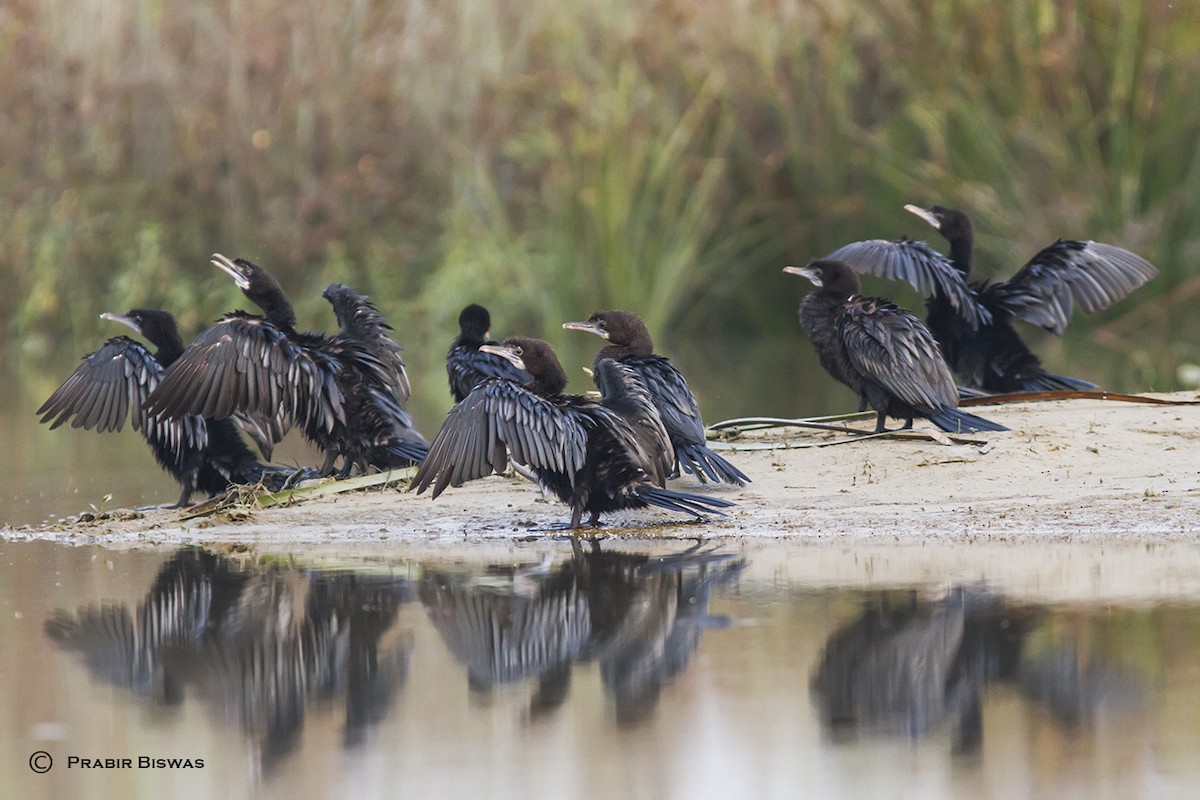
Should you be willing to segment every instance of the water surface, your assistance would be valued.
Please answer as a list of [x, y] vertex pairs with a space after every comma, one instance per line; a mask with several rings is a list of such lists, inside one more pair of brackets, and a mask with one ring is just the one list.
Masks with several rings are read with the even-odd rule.
[[[898, 547], [867, 565], [846, 548], [780, 543], [603, 542], [598, 549], [546, 541], [456, 548], [400, 545], [366, 555], [346, 547], [266, 554], [244, 548], [120, 550], [29, 542], [0, 542], [0, 669], [6, 749], [0, 792], [5, 797], [246, 796], [752, 797], [1189, 797], [1200, 783], [1200, 602], [1193, 575], [1156, 581], [1143, 597], [1097, 582], [1084, 600], [1052, 562], [1038, 575], [1017, 581], [992, 572], [987, 561], [941, 567], [931, 548]], [[1060, 546], [1054, 558], [1100, 576], [1114, 569], [1099, 548]], [[88, 770], [67, 766], [70, 756], [132, 760], [132, 769]], [[136, 768], [142, 757], [204, 760], [201, 768]], [[41, 749], [55, 760], [48, 774], [33, 774], [27, 759]]]

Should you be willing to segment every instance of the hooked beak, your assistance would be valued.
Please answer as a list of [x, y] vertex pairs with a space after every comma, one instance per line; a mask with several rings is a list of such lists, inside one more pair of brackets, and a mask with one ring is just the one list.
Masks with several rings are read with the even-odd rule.
[[609, 333], [597, 324], [589, 322], [567, 322], [562, 325], [562, 329], [585, 331], [597, 335], [606, 340], [609, 340]]
[[783, 272], [790, 274], [798, 275], [807, 279], [815, 286], [819, 288], [823, 287], [823, 283], [821, 279], [820, 274], [817, 270], [809, 267], [804, 267], [788, 266], [783, 269]]
[[116, 322], [125, 325], [140, 334], [141, 330], [140, 325], [132, 317], [105, 312], [100, 315], [100, 319]]
[[231, 276], [238, 287], [244, 291], [250, 287], [250, 282], [235, 262], [222, 254], [214, 253], [210, 260], [211, 264]]
[[922, 219], [934, 228], [940, 231], [941, 225], [941, 220], [931, 211], [912, 204], [906, 204], [903, 209], [914, 214]]
[[525, 370], [525, 365], [521, 357], [516, 354], [512, 348], [506, 345], [498, 345], [484, 344], [479, 347], [480, 351], [495, 355], [505, 359], [521, 370]]

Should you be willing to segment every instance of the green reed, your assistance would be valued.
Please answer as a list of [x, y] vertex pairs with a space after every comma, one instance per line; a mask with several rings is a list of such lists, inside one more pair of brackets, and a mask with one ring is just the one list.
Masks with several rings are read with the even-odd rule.
[[[1178, 3], [886, 0], [564, 3], [481, 0], [448, 4], [142, 0], [121, 4], [58, 1], [15, 6], [0, 35], [0, 93], [9, 118], [0, 131], [0, 204], [6, 223], [0, 237], [0, 311], [8, 322], [6, 357], [39, 376], [46, 360], [66, 363], [107, 334], [97, 313], [154, 303], [177, 311], [190, 331], [243, 300], [206, 262], [211, 251], [246, 255], [274, 270], [297, 301], [304, 324], [333, 325], [318, 291], [333, 279], [357, 285], [404, 325], [410, 348], [444, 346], [462, 303], [487, 299], [502, 330], [556, 336], [558, 323], [602, 307], [636, 308], [666, 340], [790, 335], [800, 289], [778, 272], [856, 238], [906, 234], [941, 241], [900, 207], [907, 202], [964, 206], [976, 219], [980, 277], [1005, 276], [1058, 236], [1107, 240], [1143, 253], [1162, 269], [1161, 278], [1106, 314], [1075, 322], [1065, 342], [1043, 343], [1051, 367], [1079, 349], [1117, 354], [1108, 381], [1118, 389], [1172, 388], [1177, 363], [1200, 361], [1200, 322], [1188, 311], [1200, 240], [1200, 169], [1195, 152], [1200, 116], [1190, 95], [1200, 76], [1200, 20]], [[871, 283], [868, 290], [920, 302], [900, 287]]]

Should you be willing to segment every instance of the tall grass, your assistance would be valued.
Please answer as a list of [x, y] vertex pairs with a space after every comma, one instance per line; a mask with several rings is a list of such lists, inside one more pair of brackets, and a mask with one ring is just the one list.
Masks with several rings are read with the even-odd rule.
[[[205, 262], [214, 249], [254, 257], [277, 273], [312, 326], [332, 324], [318, 290], [334, 279], [368, 290], [404, 328], [413, 352], [442, 348], [461, 304], [485, 298], [503, 331], [553, 332], [560, 322], [603, 306], [637, 308], [665, 339], [792, 335], [797, 287], [779, 274], [781, 265], [814, 257], [856, 237], [933, 234], [900, 209], [907, 202], [964, 206], [976, 219], [981, 273], [1005, 276], [1056, 236], [1102, 239], [1138, 250], [1163, 270], [1160, 279], [1097, 320], [1077, 320], [1062, 348], [1047, 343], [1051, 365], [1066, 352], [1119, 353], [1108, 381], [1118, 388], [1171, 388], [1177, 363], [1200, 360], [1200, 325], [1185, 299], [1200, 251], [1200, 115], [1191, 96], [1200, 76], [1200, 19], [1179, 2], [898, 0], [579, 2], [338, 3], [51, 0], [0, 9], [0, 93], [8, 118], [0, 130], [0, 277], [10, 359], [36, 378], [47, 361], [65, 362], [97, 341], [99, 312], [155, 303], [176, 310], [189, 330], [243, 300]], [[870, 286], [913, 302], [898, 286]]]

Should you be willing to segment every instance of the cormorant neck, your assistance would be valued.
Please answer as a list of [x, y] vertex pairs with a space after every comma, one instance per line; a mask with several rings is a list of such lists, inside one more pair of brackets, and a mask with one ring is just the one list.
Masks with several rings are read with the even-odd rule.
[[259, 300], [258, 304], [264, 313], [264, 318], [273, 325], [283, 331], [288, 332], [296, 332], [296, 317], [290, 301], [284, 296], [273, 297], [268, 300]]
[[628, 357], [642, 357], [652, 355], [652, 344], [638, 340], [626, 345], [610, 344], [597, 352], [594, 361], [598, 363], [602, 359], [607, 358], [619, 361]]
[[950, 246], [950, 257], [957, 269], [966, 277], [970, 274], [972, 263], [973, 238], [971, 233], [957, 235], [953, 238], [948, 239]]
[[171, 333], [154, 342], [157, 347], [155, 355], [155, 359], [164, 367], [168, 366], [179, 358], [184, 351], [184, 345], [178, 333]]
[[568, 383], [568, 377], [560, 365], [548, 366], [537, 374], [528, 388], [537, 395], [549, 398], [558, 396], [564, 393]]

